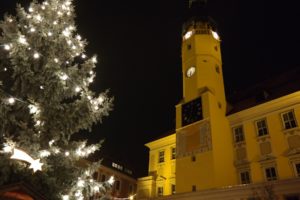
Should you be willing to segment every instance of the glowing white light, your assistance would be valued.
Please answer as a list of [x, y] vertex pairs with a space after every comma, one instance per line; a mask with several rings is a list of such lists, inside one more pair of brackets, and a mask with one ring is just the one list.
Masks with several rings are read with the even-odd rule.
[[45, 5], [49, 5], [47, 1], [46, 1], [42, 3]]
[[7, 71], [7, 68], [5, 66], [4, 71]]
[[71, 12], [67, 12], [68, 17], [70, 14], [71, 16]]
[[91, 76], [93, 73], [92, 69], [89, 73]]
[[41, 84], [40, 89], [42, 89], [43, 91], [44, 88]]
[[60, 17], [63, 13], [61, 11], [58, 11], [57, 13]]
[[217, 32], [213, 31], [211, 31], [212, 35], [216, 40], [220, 40], [220, 38]]
[[43, 157], [41, 158], [46, 157], [47, 157], [51, 155], [51, 153], [50, 152], [46, 150], [42, 150], [40, 153], [40, 157]]
[[71, 25], [67, 28], [70, 30], [74, 30], [75, 28], [75, 27]]
[[52, 32], [47, 32], [49, 33], [46, 35], [51, 36], [53, 35]]
[[33, 17], [31, 15], [27, 15], [28, 20], [29, 19]]
[[51, 147], [55, 141], [54, 140], [50, 140], [52, 141], [49, 141], [49, 146]]
[[84, 59], [86, 58], [86, 55], [84, 54], [83, 53], [81, 57]]
[[186, 72], [186, 76], [189, 77], [190, 77], [195, 73], [196, 69], [193, 65], [192, 67], [188, 68], [188, 70]]
[[129, 198], [129, 200], [133, 200], [134, 198], [134, 196], [132, 194]]
[[57, 25], [57, 21], [54, 21], [53, 24], [56, 25]]
[[[74, 45], [73, 44], [72, 49], [76, 49], [78, 48]], [[79, 54], [78, 53], [78, 55], [79, 55]]]
[[15, 99], [12, 97], [11, 96], [8, 100], [9, 105], [10, 104], [14, 104], [15, 103]]
[[36, 126], [37, 126], [41, 125], [41, 121], [39, 120], [36, 121]]
[[4, 144], [3, 151], [6, 153], [12, 152], [13, 148], [13, 147], [7, 144]]
[[13, 20], [14, 19], [8, 18], [8, 22], [12, 22]]
[[4, 47], [5, 50], [10, 50], [11, 48], [12, 47], [8, 44], [5, 44]]
[[42, 18], [41, 15], [37, 15], [36, 14], [35, 19], [40, 22], [41, 20], [42, 22]]
[[61, 73], [60, 78], [60, 79], [64, 81], [68, 79], [69, 78], [67, 74], [63, 73]]
[[30, 32], [35, 32], [36, 29], [32, 27], [30, 30]]
[[193, 33], [192, 29], [191, 31], [189, 31], [183, 36], [185, 40], [189, 39], [193, 34]]
[[94, 108], [96, 110], [100, 109], [99, 108], [99, 106], [95, 105]]
[[81, 40], [81, 36], [79, 34], [78, 36], [77, 34], [76, 39]]
[[69, 61], [66, 61], [66, 64], [69, 64]]
[[33, 12], [34, 11], [32, 7], [29, 7], [28, 11], [31, 12]]
[[77, 186], [80, 187], [84, 187], [85, 183], [85, 181], [84, 180], [80, 180], [77, 182]]
[[99, 187], [98, 186], [94, 186], [94, 188], [93, 188], [95, 192], [99, 192]]
[[69, 151], [65, 152], [65, 156], [69, 156], [71, 154], [68, 152]]
[[94, 81], [93, 78], [94, 77], [90, 77], [88, 80], [88, 82], [92, 83]]
[[81, 91], [81, 88], [78, 86], [75, 87], [75, 92], [77, 92]]
[[66, 29], [62, 32], [64, 36], [69, 37], [71, 33], [70, 32], [68, 29]]
[[64, 200], [69, 200], [69, 195], [63, 195], [62, 198]]
[[71, 42], [73, 41], [69, 40], [66, 42], [70, 45], [73, 43]]
[[42, 10], [45, 10], [45, 6], [43, 5], [41, 6]]
[[54, 58], [54, 62], [57, 63], [59, 62], [58, 58]]
[[98, 103], [101, 104], [103, 103], [104, 99], [101, 95], [98, 99]]
[[97, 57], [95, 56], [92, 57], [92, 62], [95, 63], [97, 63]]
[[93, 179], [89, 179], [89, 182], [92, 183], [95, 181]]
[[36, 60], [37, 59], [40, 57], [39, 53], [35, 52], [33, 56]]
[[66, 1], [65, 3], [68, 7], [69, 5], [70, 7], [71, 3], [70, 1]]
[[33, 169], [34, 172], [38, 171], [36, 170], [41, 170], [42, 168], [43, 163], [40, 163], [40, 159], [37, 159], [35, 160], [25, 152], [21, 150], [15, 148], [14, 150], [13, 148], [13, 155], [9, 158], [19, 160], [27, 162], [31, 164], [29, 168]]
[[114, 176], [111, 176], [108, 181], [108, 182], [111, 186], [115, 181]]
[[31, 104], [31, 105], [28, 106], [30, 114], [34, 114], [37, 113], [38, 114], [40, 112], [37, 106]]
[[27, 43], [25, 36], [21, 35], [18, 40], [20, 43], [26, 45]]
[[91, 96], [87, 96], [87, 97], [90, 101], [92, 98]]
[[57, 154], [61, 151], [59, 149], [55, 147], [56, 148], [53, 148], [54, 153]]

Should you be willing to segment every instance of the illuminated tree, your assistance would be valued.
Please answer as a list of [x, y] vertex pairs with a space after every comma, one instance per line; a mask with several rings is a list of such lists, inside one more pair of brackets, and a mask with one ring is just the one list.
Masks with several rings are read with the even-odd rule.
[[111, 184], [107, 183], [98, 183], [92, 180], [93, 171], [99, 167], [99, 163], [92, 164], [85, 168], [80, 167], [78, 161], [99, 149], [100, 143], [89, 145], [84, 141], [75, 141], [71, 140], [72, 135], [82, 130], [91, 130], [91, 126], [107, 116], [112, 107], [112, 98], [108, 98], [107, 91], [96, 96], [88, 87], [93, 81], [95, 74], [94, 70], [97, 60], [96, 56], [88, 57], [84, 49], [87, 43], [80, 35], [76, 34], [76, 27], [74, 21], [74, 8], [71, 0], [49, 0], [42, 3], [34, 1], [26, 9], [18, 5], [16, 11], [16, 16], [6, 16], [0, 23], [0, 143], [1, 150], [0, 155], [0, 185], [8, 184], [23, 181], [31, 185], [48, 199], [81, 199], [98, 192], [105, 193]]

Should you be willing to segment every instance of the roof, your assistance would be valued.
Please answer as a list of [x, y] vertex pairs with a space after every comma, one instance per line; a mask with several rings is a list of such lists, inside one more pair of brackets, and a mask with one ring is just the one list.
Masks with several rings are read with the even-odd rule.
[[300, 67], [298, 67], [273, 77], [269, 79], [267, 79], [260, 83], [254, 85], [250, 87], [237, 92], [235, 92], [228, 97], [229, 107], [230, 107], [227, 114], [228, 115], [244, 110], [269, 101], [292, 93], [300, 90], [300, 77], [299, 79], [300, 71]]

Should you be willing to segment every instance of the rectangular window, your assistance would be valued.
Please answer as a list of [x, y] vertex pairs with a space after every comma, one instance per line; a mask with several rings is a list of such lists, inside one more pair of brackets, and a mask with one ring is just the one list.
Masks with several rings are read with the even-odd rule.
[[171, 193], [174, 194], [176, 193], [175, 186], [175, 184], [171, 184]]
[[164, 162], [164, 151], [160, 151], [159, 154], [159, 158], [158, 162], [160, 163]]
[[197, 190], [196, 185], [192, 185], [192, 191], [195, 192]]
[[277, 180], [277, 176], [275, 167], [268, 167], [270, 168], [265, 168], [265, 173], [267, 181], [272, 181]]
[[268, 135], [268, 133], [267, 124], [265, 119], [260, 120], [256, 121], [257, 133], [257, 134], [260, 138], [260, 136]]
[[295, 166], [296, 174], [299, 178], [300, 176], [300, 163], [296, 163]]
[[287, 111], [289, 112], [282, 113], [282, 119], [284, 127], [284, 129], [290, 129], [296, 127], [297, 127], [296, 120], [295, 116], [293, 111]]
[[172, 147], [171, 150], [171, 160], [175, 159], [176, 157], [176, 151], [175, 147]]
[[120, 190], [120, 181], [118, 180], [116, 181], [115, 182], [115, 188], [116, 190]]
[[236, 143], [243, 142], [244, 140], [244, 133], [243, 128], [242, 126], [238, 126], [238, 127], [233, 128], [234, 138], [234, 142]]
[[240, 178], [241, 184], [249, 184], [250, 182], [250, 176], [249, 171], [244, 171], [240, 173]]
[[158, 187], [158, 191], [157, 189], [158, 193], [158, 196], [163, 196], [163, 187]]

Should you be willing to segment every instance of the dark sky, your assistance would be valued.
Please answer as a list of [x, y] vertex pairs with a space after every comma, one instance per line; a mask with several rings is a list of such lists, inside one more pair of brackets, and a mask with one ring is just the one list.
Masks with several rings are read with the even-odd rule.
[[[148, 152], [144, 144], [175, 128], [175, 105], [181, 100], [181, 29], [188, 0], [165, 1], [159, 0], [141, 1], [74, 0], [77, 16], [76, 20], [79, 33], [90, 42], [86, 50], [89, 55], [98, 54], [97, 76], [93, 87], [97, 91], [102, 91], [109, 88], [111, 95], [115, 97], [114, 106], [114, 111], [98, 125], [93, 128], [93, 133], [87, 134], [91, 141], [106, 138], [101, 154], [114, 158], [117, 162], [128, 164], [140, 177], [146, 175], [147, 171]], [[299, 54], [300, 34], [299, 22], [300, 18], [299, 6], [297, 1], [288, 0], [284, 1], [270, 1], [264, 0], [256, 1], [234, 0], [208, 0], [208, 11], [218, 24], [218, 30], [222, 40], [223, 67], [226, 90], [229, 93], [248, 86], [286, 70], [300, 66]], [[16, 1], [28, 6], [29, 0], [0, 0], [0, 13], [3, 17], [3, 11], [13, 13]]]

